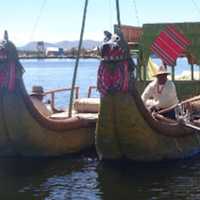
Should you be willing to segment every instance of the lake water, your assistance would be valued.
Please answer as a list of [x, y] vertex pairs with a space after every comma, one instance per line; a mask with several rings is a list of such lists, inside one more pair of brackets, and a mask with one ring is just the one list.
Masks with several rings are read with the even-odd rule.
[[[160, 199], [173, 200], [196, 200], [200, 199], [200, 158], [197, 157], [189, 160], [179, 161], [168, 163], [167, 162], [150, 164], [142, 164], [122, 161], [117, 163], [103, 163], [98, 160], [94, 152], [81, 155], [58, 158], [44, 159], [34, 159], [28, 158], [24, 159], [20, 158], [16, 159], [0, 159], [0, 200], [13, 200], [17, 199], [22, 200], [72, 200], [133, 200], [156, 200]], [[22, 62], [26, 71], [24, 78], [28, 91], [31, 91], [32, 85], [42, 85], [45, 90], [61, 87], [69, 87], [71, 83], [71, 77], [74, 64], [74, 60], [24, 60]], [[77, 83], [81, 88], [81, 96], [86, 96], [88, 85], [96, 85], [96, 75], [99, 60], [81, 60], [79, 69]], [[60, 95], [57, 100], [58, 105], [65, 105], [67, 101], [67, 96], [63, 99]]]
[[[43, 86], [44, 90], [47, 91], [51, 89], [66, 88], [70, 88], [71, 86], [73, 72], [74, 68], [75, 60], [73, 59], [44, 59], [39, 60], [22, 60], [23, 65], [25, 69], [24, 78], [25, 84], [29, 93], [31, 93], [31, 89], [33, 85], [39, 85]], [[80, 62], [78, 70], [76, 82], [76, 86], [80, 86], [80, 97], [87, 97], [88, 90], [89, 86], [96, 86], [97, 69], [98, 69], [99, 60], [95, 59], [80, 59]], [[186, 72], [190, 71], [190, 67], [187, 63], [186, 59], [178, 59], [177, 64], [175, 71], [176, 75], [181, 75], [181, 74], [185, 75]], [[59, 106], [64, 107], [68, 106], [69, 102], [69, 98], [70, 92], [65, 92], [56, 94], [56, 104]], [[91, 96], [95, 97], [99, 96], [98, 92], [94, 89]], [[158, 59], [153, 59], [153, 61], [159, 65], [161, 61]], [[195, 65], [194, 70], [199, 73], [199, 67]], [[196, 77], [199, 78], [199, 75]]]
[[[47, 91], [51, 89], [66, 88], [71, 88], [72, 77], [74, 69], [75, 59], [52, 59], [44, 60], [22, 60], [23, 65], [25, 69], [24, 78], [25, 84], [29, 93], [30, 93], [33, 85], [39, 85], [43, 86], [44, 90]], [[77, 74], [76, 85], [80, 87], [80, 97], [87, 97], [88, 89], [89, 86], [96, 86], [97, 69], [99, 61], [95, 59], [81, 59]], [[56, 94], [56, 104], [59, 106], [65, 107], [68, 105], [70, 92], [65, 92]], [[93, 90], [92, 96], [94, 97], [98, 96], [97, 90]]]

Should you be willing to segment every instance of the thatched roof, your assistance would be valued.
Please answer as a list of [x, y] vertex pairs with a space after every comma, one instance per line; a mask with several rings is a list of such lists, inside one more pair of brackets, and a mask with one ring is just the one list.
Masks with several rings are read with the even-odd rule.
[[169, 23], [149, 24], [144, 24], [143, 27], [143, 34], [141, 38], [141, 42], [140, 42], [143, 54], [144, 63], [147, 63], [148, 58], [150, 54], [151, 53], [150, 48], [152, 44], [155, 39], [164, 28], [168, 25], [175, 25], [177, 29], [178, 30], [184, 34], [192, 43], [188, 48], [186, 52], [190, 60], [188, 61], [191, 63], [200, 64], [200, 22], [189, 22], [185, 23]]

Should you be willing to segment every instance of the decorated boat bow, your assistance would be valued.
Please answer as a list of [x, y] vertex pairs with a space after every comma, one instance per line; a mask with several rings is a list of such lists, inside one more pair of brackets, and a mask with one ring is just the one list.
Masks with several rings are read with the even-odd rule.
[[146, 109], [137, 90], [134, 78], [133, 66], [129, 56], [124, 56], [126, 51], [120, 43], [111, 37], [111, 39], [103, 43], [101, 50], [102, 60], [99, 67], [98, 74], [98, 88], [101, 95], [101, 104], [98, 122], [96, 132], [96, 147], [98, 154], [101, 159], [118, 159], [125, 158], [137, 161], [152, 161], [170, 159], [176, 159], [188, 157], [199, 152], [200, 148], [200, 143], [199, 130], [193, 127], [189, 127], [176, 121], [168, 122], [156, 120]]
[[11, 92], [15, 90], [16, 86], [16, 79], [19, 78], [17, 79], [21, 78], [23, 71], [24, 71], [22, 66], [18, 60], [18, 58], [17, 51], [15, 46], [12, 42], [8, 40], [8, 34], [6, 30], [5, 32], [4, 39], [0, 44], [0, 85], [1, 89], [4, 88]]
[[100, 49], [100, 53], [102, 58], [99, 68], [98, 73], [98, 79], [97, 86], [101, 96], [104, 96], [109, 94], [113, 94], [117, 92], [128, 92], [130, 87], [129, 80], [130, 82], [131, 73], [133, 69], [133, 68], [128, 67], [130, 66], [128, 60], [126, 51], [120, 45], [120, 36], [116, 35], [117, 34], [112, 35], [110, 32], [108, 38], [108, 32], [104, 32], [107, 33], [107, 34], [102, 45]]
[[0, 156], [14, 156], [18, 155], [23, 156], [60, 156], [65, 154], [76, 153], [91, 147], [94, 143], [94, 134], [95, 122], [91, 122], [91, 120], [74, 116], [66, 118], [56, 119], [43, 115], [34, 105], [27, 92], [23, 82], [22, 75], [24, 71], [17, 54], [17, 50], [14, 44], [8, 40], [8, 37], [6, 37], [0, 44], [0, 150]]

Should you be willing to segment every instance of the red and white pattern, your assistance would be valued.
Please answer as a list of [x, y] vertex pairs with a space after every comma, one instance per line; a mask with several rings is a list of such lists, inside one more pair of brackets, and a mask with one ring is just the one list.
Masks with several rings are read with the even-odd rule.
[[114, 70], [110, 70], [109, 63], [101, 62], [100, 66], [99, 66], [97, 83], [97, 87], [101, 95], [104, 96], [108, 94], [111, 94], [119, 91], [126, 92], [128, 91], [128, 62], [126, 61], [123, 61], [116, 63], [115, 68]]
[[150, 50], [163, 60], [164, 63], [168, 65], [174, 65], [176, 61], [177, 57], [179, 57], [183, 52], [187, 46], [191, 44], [191, 41], [186, 38], [182, 33], [177, 30], [175, 26], [172, 25], [168, 26], [167, 26], [164, 31], [161, 32], [157, 37], [153, 43]]
[[128, 92], [129, 86], [129, 75], [130, 77], [129, 70], [129, 64], [127, 58], [126, 53], [122, 47], [115, 41], [109, 41], [105, 43], [104, 43], [100, 49], [101, 50], [101, 54], [102, 60], [99, 67], [98, 71], [97, 84], [98, 91], [100, 92], [101, 96], [101, 97], [105, 96], [109, 94], [113, 94], [120, 91], [121, 92]]

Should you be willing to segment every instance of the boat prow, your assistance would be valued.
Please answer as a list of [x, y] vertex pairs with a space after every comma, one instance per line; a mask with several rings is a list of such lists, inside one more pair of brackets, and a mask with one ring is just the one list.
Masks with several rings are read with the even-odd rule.
[[[98, 88], [101, 94], [101, 104], [98, 123], [97, 122], [96, 141], [95, 140], [97, 152], [100, 158], [106, 160], [118, 160], [124, 158], [135, 161], [141, 161], [145, 162], [150, 161], [156, 161], [187, 158], [200, 152], [200, 131], [198, 127], [184, 123], [180, 121], [160, 120], [153, 118], [149, 111], [145, 107], [137, 90], [135, 80], [134, 82], [132, 67], [133, 67], [131, 59], [126, 58], [123, 50], [120, 50], [121, 46], [120, 45], [115, 49], [108, 46], [109, 44], [105, 47], [106, 51], [102, 53], [103, 57], [99, 68], [98, 77]], [[117, 51], [123, 59], [113, 58]], [[109, 58], [105, 61], [104, 57]]]
[[39, 112], [33, 104], [29, 96], [26, 91], [22, 78], [22, 73], [23, 69], [18, 59], [15, 46], [9, 41], [4, 41], [0, 49], [1, 65], [0, 78], [1, 76], [0, 89], [0, 121], [1, 119], [0, 128], [0, 156], [13, 156], [17, 155], [22, 156], [57, 156], [80, 152], [93, 146], [94, 142], [95, 121], [86, 118], [74, 117], [59, 119], [53, 119], [46, 117]]

